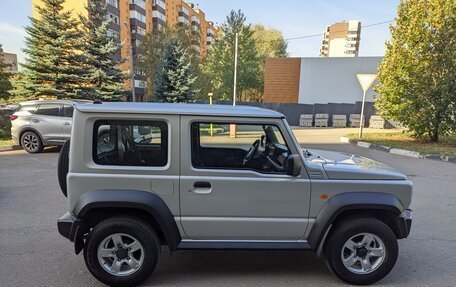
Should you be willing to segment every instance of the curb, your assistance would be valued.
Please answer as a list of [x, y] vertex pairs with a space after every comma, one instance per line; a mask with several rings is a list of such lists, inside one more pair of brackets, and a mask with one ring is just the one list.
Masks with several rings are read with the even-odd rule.
[[9, 145], [11, 146], [0, 146], [0, 152], [9, 151], [18, 150], [22, 148], [19, 146]]
[[401, 149], [394, 148], [373, 144], [368, 142], [352, 140], [346, 137], [341, 137], [340, 140], [342, 142], [358, 146], [364, 148], [377, 150], [385, 152], [392, 154], [404, 156], [414, 158], [440, 161], [452, 163], [456, 163], [456, 157], [440, 155], [430, 154], [420, 154], [419, 152]]

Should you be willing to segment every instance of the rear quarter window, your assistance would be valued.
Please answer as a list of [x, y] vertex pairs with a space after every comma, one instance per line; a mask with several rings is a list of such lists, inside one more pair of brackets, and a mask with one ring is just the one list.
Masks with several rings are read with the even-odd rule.
[[146, 121], [124, 120], [101, 120], [95, 122], [94, 126], [93, 155], [93, 159], [96, 164], [103, 165], [128, 166], [139, 166], [162, 167], [167, 165], [168, 161], [168, 124], [163, 121]]

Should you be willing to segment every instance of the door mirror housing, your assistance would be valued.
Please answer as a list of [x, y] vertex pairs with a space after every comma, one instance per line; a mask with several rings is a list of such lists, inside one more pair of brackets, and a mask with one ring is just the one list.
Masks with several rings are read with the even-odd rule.
[[289, 156], [286, 163], [286, 171], [287, 175], [293, 176], [295, 177], [299, 175], [301, 171], [302, 162], [299, 154], [293, 154]]

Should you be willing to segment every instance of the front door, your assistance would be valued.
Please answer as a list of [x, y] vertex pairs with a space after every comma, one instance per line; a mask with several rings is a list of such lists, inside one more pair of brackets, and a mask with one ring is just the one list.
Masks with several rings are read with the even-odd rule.
[[299, 153], [286, 132], [284, 124], [281, 119], [250, 119], [228, 120], [221, 118], [198, 118], [181, 116], [181, 172], [180, 185], [181, 223], [187, 239], [204, 240], [296, 240], [303, 238], [308, 222], [310, 194], [310, 182], [304, 169], [299, 177], [288, 176], [283, 169], [288, 154]]

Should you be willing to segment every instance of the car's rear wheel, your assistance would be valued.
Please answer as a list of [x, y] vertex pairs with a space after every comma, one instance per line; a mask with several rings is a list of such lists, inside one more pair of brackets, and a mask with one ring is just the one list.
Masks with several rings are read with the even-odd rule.
[[334, 274], [347, 283], [358, 285], [364, 285], [373, 283], [378, 281], [385, 277], [395, 265], [398, 254], [398, 246], [396, 237], [391, 228], [381, 221], [373, 218], [360, 218], [347, 221], [336, 227], [329, 237], [325, 245], [325, 256], [328, 266]]
[[155, 269], [159, 259], [160, 251], [160, 242], [154, 230], [146, 222], [134, 217], [121, 216], [110, 218], [101, 222], [94, 227], [87, 238], [84, 250], [84, 257], [87, 266], [92, 275], [102, 282], [111, 286], [133, 286], [139, 284], [147, 279]]
[[28, 131], [24, 133], [23, 133], [21, 137], [21, 145], [26, 152], [31, 153], [39, 153], [43, 151], [44, 147], [40, 137], [39, 138], [38, 134], [32, 131]]

